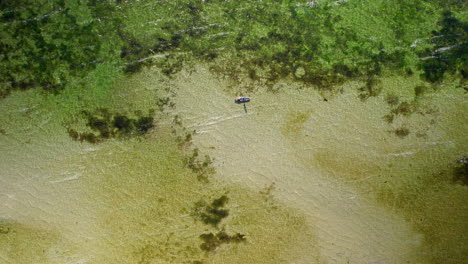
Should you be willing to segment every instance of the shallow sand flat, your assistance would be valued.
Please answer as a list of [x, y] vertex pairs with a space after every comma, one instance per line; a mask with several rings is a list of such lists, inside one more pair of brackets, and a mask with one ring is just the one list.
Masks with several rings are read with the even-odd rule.
[[[452, 114], [462, 112], [463, 98], [450, 93], [438, 92], [431, 98], [441, 109], [432, 114], [416, 115], [387, 124], [381, 119], [389, 110], [382, 97], [372, 98], [364, 103], [357, 99], [356, 89], [359, 83], [346, 84], [344, 92], [335, 95], [327, 94], [327, 102], [315, 91], [290, 89], [294, 84], [283, 83], [283, 90], [276, 94], [259, 91], [252, 94], [253, 100], [245, 108], [232, 102], [235, 96], [226, 85], [201, 67], [194, 73], [181, 72], [175, 79], [163, 81], [156, 71], [145, 71], [135, 77], [137, 86], [130, 80], [121, 86], [121, 91], [130, 102], [119, 101], [119, 109], [126, 105], [131, 109], [136, 105], [154, 106], [147, 98], [154, 95], [154, 89], [166, 86], [175, 94], [176, 107], [168, 112], [169, 118], [160, 121], [156, 130], [144, 140], [113, 140], [99, 145], [83, 144], [70, 140], [63, 127], [48, 110], [51, 105], [24, 108], [41, 99], [34, 91], [15, 94], [5, 99], [3, 122], [6, 133], [0, 137], [0, 196], [2, 200], [0, 226], [2, 232], [9, 228], [13, 230], [0, 245], [0, 261], [26, 263], [120, 263], [122, 259], [132, 264], [145, 259], [151, 262], [174, 263], [174, 257], [180, 260], [198, 260], [205, 254], [199, 250], [200, 234], [208, 230], [188, 216], [193, 202], [229, 192], [231, 216], [225, 221], [229, 230], [247, 234], [248, 243], [237, 246], [224, 246], [205, 259], [206, 263], [301, 263], [439, 263], [425, 259], [427, 254], [447, 249], [447, 243], [462, 256], [464, 248], [460, 243], [464, 228], [462, 199], [464, 186], [445, 184], [435, 199], [423, 201], [422, 206], [436, 204], [437, 214], [432, 215], [425, 232], [439, 226], [433, 236], [418, 232], [401, 214], [377, 202], [369, 195], [392, 174], [405, 172], [404, 177], [424, 173], [426, 163], [449, 164], [462, 153], [466, 145], [460, 120]], [[172, 123], [170, 118], [177, 114], [182, 118], [183, 125], [189, 130], [196, 130], [192, 147], [200, 147], [202, 155], [210, 153], [217, 171], [210, 185], [205, 185], [184, 169], [181, 153], [169, 135]], [[406, 138], [398, 138], [390, 131], [402, 125], [409, 127], [412, 133]], [[433, 248], [427, 248], [427, 237], [442, 241]], [[454, 251], [448, 251], [438, 259], [449, 258]], [[428, 191], [426, 186], [416, 186], [424, 192]], [[416, 137], [418, 132], [424, 132], [426, 137]], [[422, 193], [414, 199], [427, 199]], [[445, 211], [447, 201], [452, 207]], [[441, 219], [441, 213], [450, 215]]]
[[[359, 109], [362, 104], [355, 95], [346, 93], [338, 96], [337, 102], [329, 102], [329, 109], [339, 113], [320, 113], [322, 107], [328, 108], [317, 93], [309, 91], [288, 91], [275, 95], [262, 92], [256, 93], [251, 103], [246, 105], [247, 114], [241, 105], [233, 104], [233, 95], [222, 91], [224, 83], [215, 79], [206, 70], [200, 69], [195, 74], [180, 77], [172, 84], [178, 88], [176, 100], [177, 110], [188, 128], [196, 129], [195, 143], [214, 157], [219, 177], [228, 182], [240, 183], [260, 191], [273, 183], [275, 187], [273, 194], [287, 204], [300, 209], [309, 215], [309, 223], [316, 231], [319, 237], [318, 241], [322, 256], [330, 263], [402, 263], [417, 258], [422, 236], [413, 230], [410, 225], [400, 217], [388, 212], [341, 182], [327, 176], [329, 172], [325, 171], [317, 164], [304, 164], [304, 158], [311, 160], [317, 153], [326, 151], [326, 140], [331, 143], [342, 144], [345, 152], [350, 140], [361, 140], [363, 145], [373, 131], [357, 127], [373, 120], [353, 110]], [[333, 128], [329, 130], [312, 129], [306, 140], [296, 141], [304, 136], [300, 130], [293, 127], [292, 131], [285, 131], [284, 126], [288, 126], [288, 117], [297, 112], [304, 113], [314, 119], [328, 119], [317, 125], [327, 124]], [[348, 129], [363, 129], [362, 139], [353, 139], [354, 133], [345, 134]], [[332, 119], [340, 114], [349, 115], [337, 120]], [[377, 109], [378, 105], [365, 106]], [[355, 121], [355, 126], [345, 127]], [[323, 134], [317, 136], [317, 131]]]
[[[278, 204], [274, 202], [266, 202], [263, 195], [232, 185], [205, 184], [183, 167], [173, 142], [167, 143], [171, 148], [161, 141], [165, 137], [159, 137], [141, 142], [112, 142], [96, 148], [83, 148], [81, 152], [71, 152], [64, 156], [49, 160], [35, 159], [35, 168], [31, 171], [15, 167], [15, 173], [5, 174], [11, 182], [16, 177], [15, 185], [3, 184], [2, 197], [5, 202], [0, 208], [1, 218], [0, 263], [74, 263], [190, 263], [196, 260], [202, 260], [206, 263], [276, 263], [281, 259], [295, 260], [304, 247], [317, 259], [317, 250], [311, 242], [317, 237], [305, 227], [302, 215], [288, 208], [270, 208]], [[195, 221], [189, 214], [196, 201], [216, 197], [228, 191], [230, 217], [222, 223], [228, 233], [241, 232], [247, 236], [247, 243], [223, 246], [210, 255], [199, 249], [200, 243], [199, 235], [217, 230]], [[82, 174], [79, 178], [71, 179], [61, 172], [71, 172], [72, 166], [83, 165], [78, 169]], [[18, 159], [14, 165], [24, 164], [24, 160]], [[19, 173], [25, 177], [19, 178]]]
[[[2, 125], [6, 132], [0, 139], [0, 197], [2, 201], [0, 208], [0, 263], [37, 264], [74, 263], [190, 263], [201, 260], [205, 263], [244, 263], [267, 264], [286, 259], [294, 260], [302, 248], [306, 248], [318, 260], [317, 251], [312, 243], [316, 238], [314, 233], [307, 229], [302, 215], [273, 201], [264, 195], [231, 185], [199, 182], [196, 175], [184, 166], [183, 154], [170, 131], [170, 120], [159, 120], [157, 130], [143, 138], [122, 140], [112, 140], [96, 145], [71, 141], [60, 121], [38, 126], [50, 113], [39, 107], [27, 114], [17, 113], [20, 107], [40, 98], [35, 91], [14, 94], [0, 107], [4, 113]], [[190, 215], [197, 201], [214, 199], [228, 192], [230, 215], [222, 223], [229, 235], [238, 232], [246, 235], [247, 243], [223, 245], [214, 253], [208, 254], [200, 249], [200, 234], [220, 231], [196, 220]], [[125, 85], [122, 91], [139, 93], [143, 98], [129, 98], [131, 102], [137, 104], [149, 104], [146, 98], [155, 94], [149, 89], [145, 98], [140, 90], [148, 87]], [[61, 114], [53, 118], [60, 120]]]

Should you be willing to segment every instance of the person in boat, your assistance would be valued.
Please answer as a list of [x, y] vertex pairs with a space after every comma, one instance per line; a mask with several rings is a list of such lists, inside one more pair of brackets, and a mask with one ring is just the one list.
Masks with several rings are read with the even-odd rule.
[[245, 103], [250, 101], [250, 98], [248, 97], [243, 96], [235, 98], [235, 103]]

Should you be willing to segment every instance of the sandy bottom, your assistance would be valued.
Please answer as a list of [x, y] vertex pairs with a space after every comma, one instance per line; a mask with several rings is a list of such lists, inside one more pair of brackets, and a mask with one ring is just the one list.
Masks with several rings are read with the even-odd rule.
[[[423, 263], [422, 235], [413, 229], [411, 225], [400, 216], [385, 209], [360, 191], [353, 187], [374, 178], [380, 177], [387, 165], [397, 157], [415, 154], [408, 150], [410, 141], [400, 139], [388, 131], [388, 125], [381, 119], [389, 110], [382, 98], [369, 100], [364, 103], [357, 98], [355, 82], [346, 85], [345, 92], [327, 101], [315, 91], [292, 89], [295, 85], [283, 84], [285, 89], [276, 94], [259, 91], [245, 96], [253, 96], [252, 101], [244, 106], [233, 104], [234, 93], [228, 91], [226, 82], [213, 78], [206, 70], [200, 69], [195, 73], [181, 76], [171, 84], [178, 87], [176, 102], [178, 114], [182, 116], [186, 126], [196, 130], [195, 143], [215, 158], [215, 166], [222, 181], [244, 184], [255, 191], [274, 186], [273, 194], [289, 206], [299, 209], [307, 215], [307, 223], [318, 235], [317, 244], [326, 263]], [[413, 130], [425, 130], [415, 120]], [[423, 147], [412, 147], [412, 151], [423, 151]], [[413, 136], [413, 145], [422, 141]]]
[[[222, 183], [213, 179], [208, 183], [198, 180], [196, 175], [184, 166], [184, 150], [180, 148], [171, 132], [171, 116], [158, 115], [157, 128], [144, 138], [111, 140], [95, 145], [71, 141], [63, 127], [63, 120], [69, 119], [63, 108], [53, 105], [34, 90], [23, 93], [16, 93], [7, 98], [0, 107], [4, 115], [0, 118], [3, 132], [0, 136], [0, 235], [0, 263], [30, 264], [125, 263], [182, 263], [227, 264], [246, 263], [265, 264], [292, 261], [299, 263], [309, 263], [311, 259], [319, 261], [321, 255], [315, 246], [316, 234], [305, 225], [305, 219], [302, 214], [279, 203], [267, 193], [259, 193], [238, 185]], [[113, 99], [105, 106], [122, 111], [121, 105], [131, 105], [130, 110], [154, 106], [154, 86], [160, 85], [157, 73], [145, 72], [123, 84], [122, 93], [117, 94], [117, 105], [112, 105]], [[230, 215], [216, 227], [203, 223], [192, 216], [196, 203], [203, 201], [209, 203], [222, 195], [227, 195], [229, 199], [226, 208]], [[200, 235], [222, 231], [230, 235], [240, 233], [246, 237], [246, 242], [222, 244], [210, 252], [202, 251]], [[64, 94], [55, 99], [67, 106], [75, 100]], [[306, 251], [309, 257], [302, 261], [298, 258]]]
[[[273, 94], [260, 89], [251, 94], [252, 102], [244, 106], [233, 103], [236, 93], [225, 81], [217, 79], [201, 66], [195, 73], [182, 72], [173, 79], [162, 78], [156, 71], [145, 71], [122, 84], [116, 109], [154, 106], [155, 90], [162, 91], [165, 86], [174, 93], [175, 109], [165, 111], [168, 115], [158, 120], [158, 128], [144, 140], [113, 140], [97, 145], [72, 142], [62, 127], [66, 115], [35, 92], [16, 93], [4, 100], [1, 109], [0, 160], [0, 263], [89, 263], [224, 263], [287, 264], [376, 263], [441, 263], [427, 258], [433, 252], [445, 252], [445, 243], [454, 247], [448, 255], [459, 254], [450, 263], [458, 263], [456, 258], [465, 255], [462, 233], [466, 229], [463, 197], [467, 197], [466, 186], [445, 184], [436, 200], [427, 198], [425, 186], [408, 204], [437, 209], [437, 214], [428, 215], [428, 229], [419, 227], [409, 220], [413, 216], [422, 222], [421, 211], [414, 215], [402, 213], [401, 204], [392, 208], [378, 199], [389, 196], [395, 201], [401, 186], [416, 186], [413, 181], [437, 164], [449, 164], [467, 148], [462, 135], [466, 128], [452, 117], [463, 111], [464, 99], [449, 93], [437, 93], [431, 98], [439, 108], [421, 107], [428, 113], [403, 118], [399, 117], [390, 125], [381, 118], [391, 110], [382, 96], [362, 102], [357, 96], [358, 83], [348, 83], [339, 94], [321, 94], [311, 89], [300, 89], [289, 83], [282, 83], [280, 92]], [[196, 201], [216, 198], [228, 194], [230, 215], [222, 224], [227, 233], [239, 232], [246, 235], [247, 243], [224, 245], [209, 254], [200, 250], [200, 234], [220, 230], [197, 222], [190, 215]], [[213, 158], [216, 172], [209, 184], [198, 181], [193, 173], [184, 167], [182, 152], [171, 135], [172, 118], [179, 115], [187, 130], [195, 130], [192, 148], [196, 147]], [[409, 127], [411, 134], [401, 139], [391, 131], [402, 126]], [[397, 91], [402, 84], [388, 82], [388, 89]], [[427, 245], [428, 239], [438, 242], [434, 248]]]

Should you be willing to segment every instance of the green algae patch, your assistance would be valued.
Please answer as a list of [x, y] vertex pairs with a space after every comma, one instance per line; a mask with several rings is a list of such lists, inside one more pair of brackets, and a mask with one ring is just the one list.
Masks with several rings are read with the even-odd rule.
[[[270, 203], [266, 203], [262, 195], [237, 186], [230, 186], [216, 182], [200, 182], [197, 178], [197, 174], [184, 166], [184, 157], [176, 142], [164, 129], [157, 136], [149, 137], [142, 141], [133, 140], [122, 142], [116, 141], [103, 143], [99, 151], [88, 154], [82, 188], [86, 190], [86, 199], [95, 203], [96, 221], [96, 239], [91, 247], [97, 249], [90, 263], [114, 263], [118, 262], [135, 263], [193, 263], [197, 261], [204, 263], [275, 263], [283, 259], [293, 260], [298, 253], [308, 254], [308, 249], [313, 248], [313, 236], [300, 213], [277, 204], [273, 207]], [[199, 201], [206, 201], [203, 205]]]
[[60, 240], [59, 235], [55, 232], [33, 227], [12, 221], [6, 220], [0, 220], [0, 259], [6, 263], [28, 264], [33, 263], [51, 263], [49, 259], [49, 255], [53, 249], [53, 248]]

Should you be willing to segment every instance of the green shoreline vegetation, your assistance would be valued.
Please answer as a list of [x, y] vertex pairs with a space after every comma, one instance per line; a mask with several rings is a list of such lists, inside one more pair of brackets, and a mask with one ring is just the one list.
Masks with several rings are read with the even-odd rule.
[[[328, 88], [352, 78], [367, 78], [367, 90], [376, 84], [375, 79], [387, 69], [403, 74], [413, 74], [418, 71], [426, 81], [440, 82], [446, 74], [459, 75], [466, 80], [466, 53], [467, 29], [464, 3], [455, 1], [449, 6], [446, 1], [274, 1], [255, 1], [248, 3], [233, 1], [120, 1], [114, 2], [92, 1], [47, 1], [31, 3], [24, 1], [2, 1], [1, 25], [2, 29], [0, 66], [3, 73], [1, 77], [1, 95], [6, 96], [11, 90], [38, 87], [57, 92], [64, 87], [78, 81], [78, 86], [87, 86], [85, 77], [102, 65], [108, 65], [128, 73], [136, 72], [144, 66], [157, 64], [168, 75], [175, 73], [194, 60], [212, 61], [223, 56], [231, 63], [213, 63], [213, 70], [235, 79], [244, 76], [272, 85], [282, 78], [291, 77], [300, 82], [322, 88]], [[363, 97], [375, 95], [370, 91], [366, 91]]]
[[[293, 260], [300, 247], [311, 247], [317, 263], [321, 263], [320, 252], [313, 247], [314, 233], [307, 228], [301, 213], [279, 204], [268, 207], [264, 195], [236, 186], [227, 186], [211, 180], [214, 173], [213, 158], [202, 154], [191, 142], [194, 133], [185, 128], [177, 115], [170, 130], [161, 125], [170, 109], [175, 107], [170, 98], [176, 95], [176, 87], [165, 89], [164, 80], [175, 78], [182, 69], [196, 69], [197, 65], [206, 64], [216, 76], [230, 81], [232, 94], [252, 92], [265, 85], [272, 94], [288, 88], [278, 84], [285, 79], [338, 97], [343, 83], [359, 81], [358, 97], [364, 103], [374, 97], [384, 97], [389, 111], [382, 119], [398, 141], [428, 136], [407, 126], [413, 115], [429, 115], [436, 111], [424, 101], [427, 95], [441, 93], [446, 89], [467, 90], [468, 22], [466, 1], [407, 0], [291, 1], [216, 1], [212, 0], [134, 1], [7, 0], [0, 3], [0, 109], [4, 115], [0, 119], [0, 142], [6, 147], [2, 160], [24, 165], [6, 155], [31, 150], [29, 157], [42, 154], [41, 147], [59, 154], [60, 144], [68, 146], [72, 157], [92, 143], [102, 149], [78, 159], [85, 164], [83, 189], [85, 199], [99, 201], [111, 210], [97, 208], [99, 230], [106, 230], [111, 241], [124, 241], [125, 249], [119, 250], [109, 245], [95, 256], [94, 264], [123, 259], [131, 263], [152, 263], [159, 259], [170, 263], [276, 263], [286, 256]], [[384, 206], [404, 216], [422, 233], [429, 248], [435, 252], [428, 257], [430, 263], [459, 263], [468, 253], [463, 235], [466, 231], [464, 204], [468, 179], [464, 153], [459, 152], [450, 164], [437, 161], [438, 155], [430, 167], [417, 155], [381, 170], [393, 177], [389, 184], [371, 180], [359, 187]], [[54, 232], [3, 219], [0, 223], [0, 257], [20, 263], [48, 263], [50, 255], [44, 254], [58, 245], [61, 237]], [[283, 128], [283, 135], [294, 137], [303, 129], [313, 112], [293, 112]], [[340, 162], [324, 154], [320, 161], [334, 171]], [[407, 90], [387, 84], [403, 78]], [[450, 217], [459, 222], [446, 227], [442, 220]], [[445, 124], [460, 127], [455, 117]], [[420, 168], [420, 172], [412, 174], [411, 166]], [[181, 199], [181, 189], [190, 195]], [[23, 244], [29, 239], [36, 245]], [[144, 206], [137, 201], [150, 201]], [[34, 260], [24, 255], [37, 256]], [[334, 103], [325, 95], [324, 100]]]

